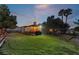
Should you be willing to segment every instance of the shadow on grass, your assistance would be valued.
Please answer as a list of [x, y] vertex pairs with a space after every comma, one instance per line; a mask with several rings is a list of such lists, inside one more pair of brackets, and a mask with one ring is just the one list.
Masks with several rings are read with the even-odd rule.
[[66, 47], [57, 48], [59, 47], [55, 48], [55, 50], [60, 51], [62, 52], [57, 52], [54, 54], [59, 55], [63, 55], [63, 53], [70, 55], [79, 55], [79, 52], [77, 52]]
[[[15, 50], [15, 51], [21, 51], [22, 50], [25, 51], [26, 53], [23, 53], [27, 55], [79, 55], [79, 52], [73, 50], [73, 49], [67, 48], [67, 47], [61, 46], [61, 47], [54, 47], [54, 50], [53, 49], [51, 50], [50, 49], [43, 49], [41, 48], [41, 49], [38, 49], [38, 48], [33, 48], [33, 49], [29, 48], [28, 49], [21, 49], [21, 48], [20, 49], [16, 49], [16, 48], [11, 47], [9, 44], [8, 47], [9, 49], [14, 51]], [[0, 54], [2, 54], [2, 55], [6, 55], [1, 52]], [[8, 51], [6, 49], [3, 50]], [[30, 52], [30, 54], [28, 52]], [[27, 52], [26, 51], [27, 51]]]

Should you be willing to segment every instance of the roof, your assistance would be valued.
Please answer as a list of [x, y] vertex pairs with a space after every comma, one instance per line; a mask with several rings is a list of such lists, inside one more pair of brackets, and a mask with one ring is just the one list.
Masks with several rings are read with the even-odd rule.
[[36, 25], [32, 25], [24, 26], [21, 27], [26, 27], [37, 26], [42, 25], [40, 24]]

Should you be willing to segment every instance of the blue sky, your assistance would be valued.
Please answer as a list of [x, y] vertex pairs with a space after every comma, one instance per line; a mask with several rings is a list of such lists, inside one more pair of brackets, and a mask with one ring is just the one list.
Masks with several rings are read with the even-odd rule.
[[74, 11], [72, 11], [73, 14], [69, 16], [68, 21], [68, 23], [72, 26], [74, 26], [73, 21], [75, 21], [75, 19], [79, 18], [79, 5], [77, 4], [9, 4], [8, 6], [10, 10], [12, 13], [13, 14], [17, 16], [17, 25], [20, 26], [24, 26], [29, 25], [33, 23], [35, 20], [37, 23], [41, 23], [45, 21], [46, 21], [47, 17], [53, 15], [55, 15], [55, 17], [58, 17], [58, 12], [59, 10], [65, 8], [63, 9], [70, 8]]

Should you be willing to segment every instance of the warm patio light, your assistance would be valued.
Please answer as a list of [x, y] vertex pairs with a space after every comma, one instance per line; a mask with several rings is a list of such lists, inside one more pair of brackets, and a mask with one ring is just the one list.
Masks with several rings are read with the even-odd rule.
[[49, 32], [53, 32], [53, 29], [49, 29]]
[[39, 28], [42, 29], [42, 25], [40, 25]]

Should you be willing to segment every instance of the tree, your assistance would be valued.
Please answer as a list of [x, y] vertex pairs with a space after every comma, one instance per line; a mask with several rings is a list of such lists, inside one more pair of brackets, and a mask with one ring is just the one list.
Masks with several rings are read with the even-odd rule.
[[0, 26], [1, 30], [3, 28], [7, 29], [5, 28], [15, 28], [17, 23], [16, 20], [16, 16], [15, 15], [11, 15], [10, 12], [10, 11], [7, 5], [0, 5]]
[[72, 9], [68, 8], [66, 9], [61, 9], [58, 13], [58, 15], [62, 17], [62, 21], [63, 20], [63, 16], [67, 17], [66, 18], [65, 24], [66, 23], [67, 23], [68, 16], [72, 14]]
[[43, 28], [42, 26], [42, 32], [43, 34], [47, 34], [47, 22], [43, 22], [42, 24]]
[[54, 19], [54, 15], [50, 16], [47, 18], [47, 27], [51, 28], [53, 27], [49, 25], [53, 25], [52, 22], [55, 18]]
[[[3, 23], [3, 27], [6, 28], [15, 28], [17, 23], [16, 20], [16, 16], [10, 15], [12, 16], [7, 17], [7, 18]], [[5, 24], [6, 24], [6, 25], [5, 26]]]
[[59, 18], [54, 18], [54, 16], [50, 16], [46, 19], [48, 20], [42, 24], [45, 26], [43, 26], [45, 30], [43, 30], [47, 32], [45, 33], [50, 33], [50, 30], [52, 33], [52, 30], [54, 34], [55, 32], [56, 34], [57, 30], [63, 32], [61, 33], [65, 33], [68, 28], [69, 28], [69, 24], [65, 23]]
[[66, 18], [65, 24], [66, 22], [67, 24], [67, 20], [68, 16], [72, 14], [72, 9], [69, 8], [64, 10], [64, 15]]
[[61, 9], [58, 13], [58, 15], [62, 17], [62, 21], [63, 19], [64, 13], [64, 9]]

